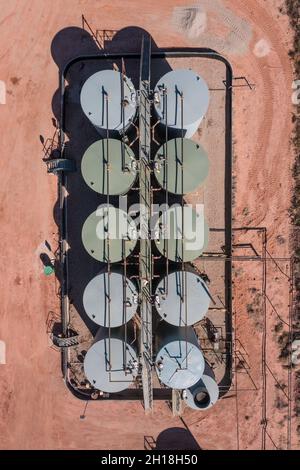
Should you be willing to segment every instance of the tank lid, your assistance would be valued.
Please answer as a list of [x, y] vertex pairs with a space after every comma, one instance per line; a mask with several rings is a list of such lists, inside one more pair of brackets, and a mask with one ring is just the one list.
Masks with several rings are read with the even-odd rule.
[[210, 300], [210, 296], [209, 291], [205, 283], [200, 276], [188, 271], [176, 271], [161, 280], [156, 290], [155, 302], [158, 313], [165, 321], [176, 326], [185, 326], [192, 325], [202, 319], [206, 314], [209, 308]]
[[87, 79], [82, 88], [80, 96], [81, 105], [84, 112], [93, 125], [101, 129], [105, 129], [122, 131], [123, 127], [127, 127], [129, 123], [134, 117], [136, 110], [136, 91], [130, 79], [118, 71], [110, 70], [102, 70], [94, 74]]
[[157, 248], [164, 257], [176, 262], [187, 262], [192, 261], [201, 255], [208, 245], [209, 235], [209, 229], [204, 217], [204, 206], [198, 203], [197, 210], [189, 206], [182, 207], [178, 205], [170, 207], [167, 211], [163, 213], [155, 227], [155, 241]]
[[103, 139], [95, 142], [87, 148], [83, 156], [81, 164], [81, 169], [83, 177], [88, 186], [95, 191], [102, 194], [106, 194], [119, 195], [127, 193], [135, 181], [137, 173], [137, 163], [131, 148], [121, 141], [114, 139]]
[[126, 323], [132, 318], [136, 311], [138, 298], [137, 292], [133, 283], [127, 278], [121, 274], [113, 272], [104, 272], [94, 277], [87, 285], [84, 291], [83, 298], [83, 302], [84, 308], [87, 314], [92, 321], [101, 326], [114, 328], [122, 325]]
[[167, 143], [160, 147], [155, 157], [155, 164], [154, 171], [157, 181], [163, 189], [175, 194], [185, 194], [193, 191], [203, 183], [208, 175], [209, 165], [207, 154], [201, 145], [189, 139], [176, 138], [168, 141]]
[[85, 374], [90, 383], [97, 389], [106, 392], [118, 392], [126, 389], [132, 384], [137, 374], [137, 357], [133, 348], [120, 339], [112, 338], [106, 338], [94, 343], [85, 356], [84, 367]]
[[82, 229], [82, 242], [87, 252], [94, 258], [99, 261], [106, 262], [118, 262], [130, 255], [134, 249], [137, 241], [137, 232], [135, 223], [123, 210], [110, 206], [103, 205], [87, 217]]
[[171, 388], [178, 389], [183, 389], [188, 388], [198, 382], [203, 373], [205, 365], [204, 359], [200, 348], [189, 342], [179, 340], [168, 343], [161, 348], [156, 357], [156, 369], [158, 376], [162, 383]]
[[209, 90], [207, 85], [203, 78], [191, 70], [185, 69], [177, 69], [169, 72], [162, 77], [158, 82], [155, 88], [156, 97], [154, 104], [157, 113], [162, 123], [170, 127], [178, 129], [188, 129], [195, 126], [203, 117], [207, 111], [209, 103]]

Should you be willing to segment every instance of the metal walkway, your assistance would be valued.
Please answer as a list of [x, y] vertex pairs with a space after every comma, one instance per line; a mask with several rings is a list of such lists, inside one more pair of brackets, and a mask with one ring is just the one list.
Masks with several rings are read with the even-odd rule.
[[151, 46], [150, 37], [143, 37], [141, 55], [140, 78], [139, 115], [139, 147], [140, 169], [139, 183], [140, 187], [140, 249], [139, 262], [140, 294], [141, 330], [141, 340], [140, 347], [142, 370], [142, 378], [144, 405], [145, 411], [151, 410], [153, 406], [152, 360], [152, 264], [150, 228], [151, 208], [151, 178], [150, 155], [151, 129], [151, 103], [149, 98], [150, 90], [150, 68]]
[[56, 174], [62, 172], [72, 172], [76, 171], [75, 161], [68, 159], [61, 158], [59, 159], [55, 159], [49, 160], [45, 163], [47, 163], [47, 172], [50, 173]]

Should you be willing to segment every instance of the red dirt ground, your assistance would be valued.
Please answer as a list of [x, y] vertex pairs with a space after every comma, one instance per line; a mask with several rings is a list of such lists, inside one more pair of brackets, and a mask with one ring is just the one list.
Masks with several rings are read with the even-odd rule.
[[[0, 105], [1, 144], [0, 178], [1, 265], [0, 282], [1, 301], [0, 314], [0, 340], [5, 341], [7, 349], [6, 365], [0, 365], [0, 449], [144, 449], [144, 436], [153, 436], [155, 440], [160, 432], [169, 427], [183, 427], [182, 422], [173, 416], [165, 403], [156, 404], [153, 416], [145, 416], [141, 403], [121, 402], [89, 403], [85, 420], [79, 420], [85, 404], [74, 398], [64, 385], [61, 375], [59, 353], [50, 348], [46, 325], [49, 311], [60, 312], [54, 277], [45, 277], [39, 257], [46, 239], [54, 249], [57, 243], [57, 227], [53, 219], [53, 209], [56, 199], [56, 177], [47, 176], [39, 135], [46, 137], [53, 135], [51, 101], [57, 86], [58, 71], [50, 52], [51, 41], [57, 32], [69, 26], [81, 26], [81, 13], [85, 15], [94, 29], [118, 30], [130, 25], [140, 26], [149, 31], [158, 46], [213, 46], [213, 33], [223, 36], [235, 30], [236, 20], [226, 13], [218, 16], [220, 2], [211, 0], [209, 31], [203, 38], [194, 30], [189, 34], [174, 25], [174, 7], [190, 6], [182, 0], [131, 0], [127, 1], [61, 0], [46, 1], [0, 0], [0, 21], [2, 36], [0, 59], [0, 79], [5, 81], [7, 89], [6, 105]], [[288, 212], [292, 182], [291, 171], [293, 156], [290, 146], [292, 102], [291, 98], [292, 66], [288, 57], [291, 41], [288, 19], [277, 10], [281, 2], [273, 0], [226, 0], [221, 3], [247, 23], [246, 36], [231, 35], [232, 52], [225, 43], [223, 52], [233, 65], [235, 76], [245, 76], [256, 86], [253, 92], [244, 87], [234, 91], [234, 123], [236, 188], [235, 225], [267, 226], [269, 251], [275, 256], [289, 257], [289, 225]], [[256, 268], [243, 266], [235, 287], [236, 335], [247, 351], [253, 376], [259, 388], [257, 392], [241, 392], [219, 402], [214, 408], [200, 415], [189, 411], [183, 416], [202, 449], [259, 449], [261, 445], [261, 338], [247, 312], [245, 305], [250, 280], [255, 282]], [[278, 423], [274, 402], [277, 392], [269, 378], [267, 411], [269, 420], [269, 432], [275, 445], [285, 448], [285, 427]], [[280, 278], [277, 285], [271, 271], [269, 275], [269, 295], [283, 318], [287, 320], [288, 288]], [[282, 377], [282, 367], [278, 360], [278, 345], [273, 333], [274, 323], [274, 310], [268, 308], [268, 334], [267, 359], [272, 371]], [[272, 441], [267, 439], [267, 448], [274, 448]], [[291, 448], [299, 446], [294, 436]]]

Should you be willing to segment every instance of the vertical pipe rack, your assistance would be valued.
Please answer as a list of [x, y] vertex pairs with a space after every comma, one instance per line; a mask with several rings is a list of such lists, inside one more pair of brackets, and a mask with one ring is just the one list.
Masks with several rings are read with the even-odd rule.
[[139, 156], [140, 172], [139, 176], [140, 202], [140, 246], [139, 263], [140, 295], [141, 333], [140, 349], [142, 370], [142, 379], [144, 406], [146, 412], [152, 410], [153, 404], [152, 361], [152, 262], [150, 230], [151, 208], [151, 167], [150, 163], [151, 123], [150, 79], [151, 38], [147, 36], [142, 40], [140, 72], [139, 113]]

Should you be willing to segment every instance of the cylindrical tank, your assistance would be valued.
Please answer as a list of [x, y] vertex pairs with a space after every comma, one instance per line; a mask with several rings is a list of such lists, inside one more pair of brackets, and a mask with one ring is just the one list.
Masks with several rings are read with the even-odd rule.
[[95, 191], [102, 194], [119, 195], [126, 194], [134, 183], [137, 173], [137, 163], [131, 148], [121, 141], [116, 139], [103, 139], [95, 142], [87, 148], [83, 156], [81, 164], [81, 169], [83, 177], [87, 185]]
[[137, 232], [135, 223], [123, 210], [110, 206], [102, 205], [87, 218], [83, 225], [82, 232], [82, 242], [87, 252], [95, 259], [102, 262], [111, 263], [120, 261], [128, 256], [134, 250], [137, 240]]
[[169, 137], [180, 135], [181, 137], [182, 129], [185, 137], [192, 137], [197, 130], [203, 118], [207, 111], [209, 103], [209, 90], [207, 85], [203, 78], [191, 70], [180, 69], [167, 72], [158, 82], [154, 91], [154, 108], [158, 118], [163, 126], [167, 126], [170, 133]]
[[156, 371], [161, 382], [170, 388], [179, 389], [183, 389], [188, 388], [197, 383], [202, 376], [204, 369], [205, 362], [197, 340], [196, 335], [192, 327], [175, 327], [165, 323], [159, 326], [157, 333], [158, 351], [156, 358]]
[[110, 337], [108, 328], [100, 328], [96, 336], [94, 343], [88, 351], [84, 360], [84, 371], [87, 378], [93, 387], [104, 392], [112, 393], [119, 392], [128, 388], [133, 382], [137, 375], [138, 369], [137, 353], [135, 347], [131, 343], [132, 337], [129, 327], [127, 332], [128, 336], [126, 341], [125, 336], [125, 327], [111, 330]]
[[174, 194], [185, 194], [193, 191], [202, 184], [208, 175], [209, 165], [207, 154], [201, 145], [189, 139], [183, 138], [177, 138], [168, 141], [160, 147], [155, 157], [155, 162], [154, 173], [158, 182], [163, 189]]
[[185, 399], [186, 404], [192, 409], [201, 410], [205, 410], [209, 408], [214, 405], [217, 401], [219, 397], [219, 388], [217, 382], [215, 381], [214, 374], [211, 368], [206, 363], [204, 373], [200, 380], [194, 385], [186, 390]]
[[133, 317], [136, 312], [138, 300], [138, 295], [137, 290], [132, 281], [120, 273], [103, 271], [92, 279], [87, 285], [84, 291], [83, 298], [83, 306], [89, 318], [98, 325], [111, 328], [118, 327], [126, 323]]
[[156, 307], [159, 314], [165, 321], [173, 325], [182, 327], [192, 325], [199, 321], [204, 317], [208, 310], [210, 302], [210, 295], [207, 286], [200, 276], [191, 272], [185, 271], [175, 271], [161, 280], [156, 289], [155, 302]]
[[208, 245], [209, 235], [209, 229], [204, 217], [204, 206], [198, 204], [196, 210], [189, 205], [183, 206], [175, 205], [171, 207], [162, 214], [155, 226], [155, 232], [154, 237], [157, 248], [164, 257], [176, 262], [188, 262], [192, 261], [201, 255]]
[[84, 113], [101, 135], [106, 135], [107, 128], [112, 133], [123, 133], [134, 119], [136, 112], [136, 91], [130, 79], [118, 71], [108, 70], [102, 70], [89, 77], [85, 82], [82, 88], [80, 96], [81, 105]]

